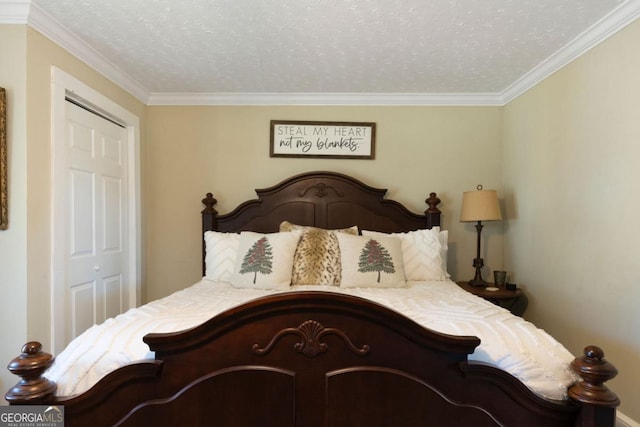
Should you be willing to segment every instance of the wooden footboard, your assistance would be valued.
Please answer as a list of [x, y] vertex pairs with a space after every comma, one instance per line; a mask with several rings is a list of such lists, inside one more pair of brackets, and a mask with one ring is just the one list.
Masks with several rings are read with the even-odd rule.
[[[281, 427], [292, 426], [449, 426], [614, 427], [618, 398], [603, 384], [618, 373], [598, 347], [588, 347], [572, 366], [584, 380], [570, 389], [568, 402], [552, 402], [538, 397], [514, 377], [492, 366], [468, 362], [468, 357], [479, 344], [479, 338], [443, 335], [426, 329], [395, 311], [367, 300], [343, 294], [310, 291], [279, 294], [255, 300], [225, 312], [195, 328], [178, 333], [148, 335], [143, 339], [155, 353], [155, 359], [128, 365], [109, 374], [88, 391], [76, 396], [55, 396], [55, 385], [42, 376], [54, 359], [42, 350], [39, 343], [28, 343], [8, 368], [23, 379], [5, 395], [10, 404], [37, 404], [64, 405], [65, 426], [230, 426], [235, 427], [265, 425]], [[440, 225], [439, 198], [430, 192], [424, 214], [415, 214], [396, 201], [385, 199], [386, 190], [374, 188], [345, 175], [329, 172], [312, 172], [291, 177], [272, 187], [256, 190], [257, 199], [245, 202], [227, 214], [219, 215], [214, 208], [216, 201], [210, 193], [203, 201], [202, 231], [235, 232], [243, 231], [276, 232], [282, 220], [324, 228], [342, 228], [357, 225], [359, 229], [387, 232], [407, 232]]]
[[477, 338], [445, 335], [428, 330], [394, 311], [364, 299], [340, 294], [308, 291], [280, 294], [259, 299], [222, 313], [198, 327], [179, 333], [147, 335], [144, 340], [156, 354], [156, 359], [132, 364], [109, 374], [90, 390], [78, 396], [54, 396], [55, 386], [41, 375], [53, 360], [37, 343], [26, 344], [22, 354], [11, 362], [9, 369], [23, 379], [4, 396], [12, 404], [36, 404], [65, 405], [65, 426], [155, 425], [278, 426], [403, 426], [426, 425], [451, 426], [614, 426], [618, 398], [602, 384], [617, 373], [597, 347], [590, 347], [572, 365], [584, 380], [570, 389], [568, 402], [551, 402], [538, 397], [512, 376], [488, 365], [468, 362], [467, 357], [480, 342]]

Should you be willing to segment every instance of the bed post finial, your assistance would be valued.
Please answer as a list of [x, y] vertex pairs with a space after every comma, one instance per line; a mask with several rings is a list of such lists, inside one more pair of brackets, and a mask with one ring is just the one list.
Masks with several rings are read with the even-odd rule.
[[206, 206], [205, 207], [201, 213], [205, 214], [206, 213], [211, 213], [215, 215], [217, 212], [214, 207], [214, 206], [217, 202], [217, 201], [213, 196], [213, 194], [209, 192], [210, 193], [206, 193], [206, 198], [202, 199], [202, 203]]
[[583, 380], [569, 388], [568, 393], [569, 397], [580, 404], [586, 410], [599, 412], [599, 416], [593, 417], [606, 422], [598, 425], [609, 425], [613, 426], [615, 423], [615, 408], [620, 405], [620, 400], [617, 395], [606, 387], [603, 383], [617, 376], [618, 371], [613, 364], [605, 360], [603, 350], [596, 346], [587, 346], [584, 350], [584, 355], [575, 359], [571, 364], [572, 368]]
[[5, 399], [11, 404], [30, 404], [42, 402], [53, 395], [58, 385], [41, 375], [53, 364], [54, 358], [51, 354], [42, 351], [42, 345], [38, 342], [32, 341], [25, 344], [22, 348], [22, 353], [17, 357], [12, 360], [8, 366], [9, 371], [22, 378], [17, 384], [5, 394]]
[[437, 196], [435, 192], [431, 192], [425, 202], [429, 207], [425, 212], [425, 215], [427, 219], [427, 228], [432, 228], [440, 225], [440, 219], [441, 211], [436, 207], [441, 201]]

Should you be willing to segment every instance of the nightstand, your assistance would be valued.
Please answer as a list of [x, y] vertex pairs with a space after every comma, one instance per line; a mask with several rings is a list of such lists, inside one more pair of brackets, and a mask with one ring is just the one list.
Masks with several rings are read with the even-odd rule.
[[[527, 308], [528, 300], [522, 289], [518, 288], [514, 290], [509, 290], [502, 287], [495, 291], [490, 291], [481, 286], [471, 286], [468, 282], [457, 282], [458, 286], [471, 293], [494, 303], [510, 311], [517, 316], [522, 316]], [[493, 284], [489, 282], [488, 286], [493, 286]]]

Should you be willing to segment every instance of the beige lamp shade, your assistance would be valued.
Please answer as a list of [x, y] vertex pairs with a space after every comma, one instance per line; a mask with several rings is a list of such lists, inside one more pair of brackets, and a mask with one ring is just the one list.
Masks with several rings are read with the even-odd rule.
[[461, 222], [493, 221], [502, 219], [496, 190], [484, 190], [481, 185], [478, 185], [477, 190], [473, 191], [464, 192], [463, 195], [460, 219]]

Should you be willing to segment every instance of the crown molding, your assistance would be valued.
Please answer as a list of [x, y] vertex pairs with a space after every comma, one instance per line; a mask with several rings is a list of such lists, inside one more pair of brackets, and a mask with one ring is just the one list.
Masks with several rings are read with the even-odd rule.
[[444, 93], [440, 94], [418, 93], [152, 93], [149, 98], [148, 105], [252, 105], [267, 106], [292, 105], [323, 106], [332, 105], [337, 106], [434, 106], [438, 105], [473, 106], [497, 106], [502, 105], [502, 99], [496, 94], [486, 93], [482, 94], [470, 93]]
[[28, 24], [147, 105], [316, 105], [431, 106], [498, 106], [505, 105], [640, 17], [640, 0], [626, 0], [622, 4], [582, 33], [561, 49], [543, 61], [500, 93], [414, 93], [410, 94], [398, 93], [152, 93], [139, 82], [132, 78], [86, 43], [61, 25], [30, 0], [0, 0], [0, 24]]
[[60, 46], [74, 56], [81, 60], [145, 104], [148, 100], [149, 92], [146, 88], [136, 81], [82, 40], [62, 26], [54, 19], [37, 5], [30, 0], [0, 0], [0, 24], [27, 24]]
[[640, 0], [628, 0], [598, 21], [562, 48], [533, 68], [501, 93], [501, 96], [504, 106], [548, 77], [585, 53], [598, 45], [640, 17]]
[[62, 26], [54, 19], [34, 3], [31, 3], [31, 8], [29, 13], [28, 24], [48, 38], [50, 39], [103, 75], [142, 102], [146, 104], [149, 96], [149, 91], [141, 84], [132, 78], [111, 62], [83, 40]]
[[26, 24], [27, 22], [31, 0], [0, 0], [0, 24]]

